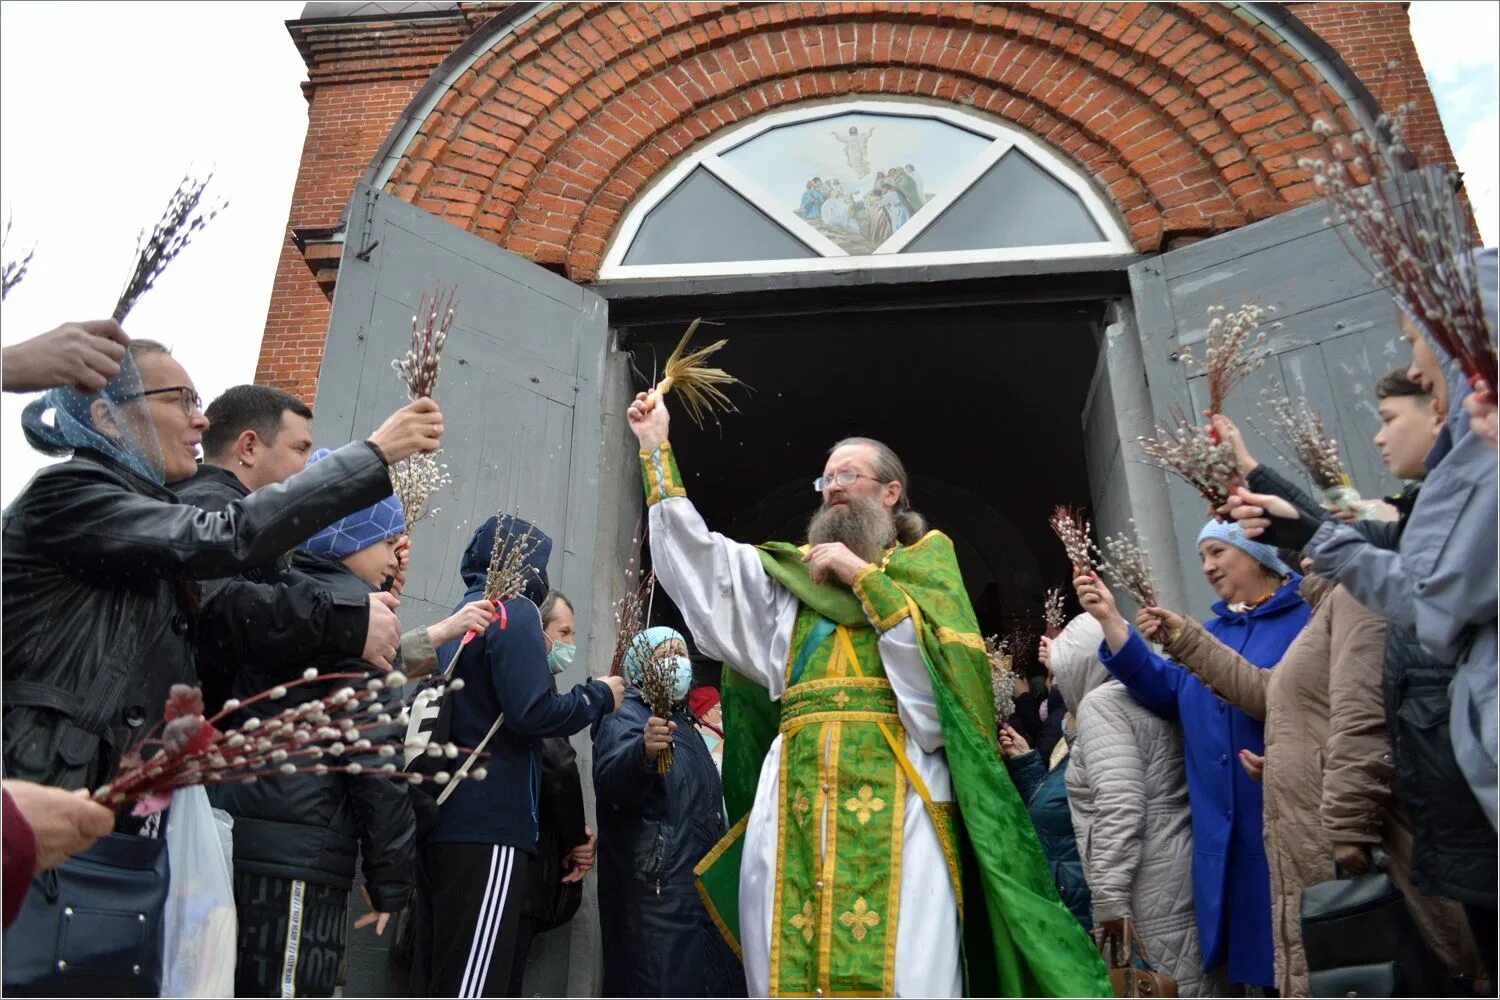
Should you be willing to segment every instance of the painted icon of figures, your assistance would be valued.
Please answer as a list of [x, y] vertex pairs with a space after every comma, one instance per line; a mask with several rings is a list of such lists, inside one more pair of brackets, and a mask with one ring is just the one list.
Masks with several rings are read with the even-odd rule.
[[869, 140], [875, 129], [874, 125], [862, 133], [857, 126], [850, 125], [847, 135], [831, 133], [843, 146], [846, 160], [857, 178], [862, 178], [868, 175], [870, 170], [868, 151]]

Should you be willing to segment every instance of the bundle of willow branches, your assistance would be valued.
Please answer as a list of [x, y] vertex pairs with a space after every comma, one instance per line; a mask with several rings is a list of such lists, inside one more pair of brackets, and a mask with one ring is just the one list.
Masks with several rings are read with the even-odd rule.
[[1001, 650], [998, 637], [992, 636], [986, 639], [986, 654], [990, 669], [997, 725], [1014, 715], [1016, 710], [1014, 700], [1016, 675], [1012, 668], [1012, 661], [1009, 653]]
[[449, 292], [443, 303], [443, 291], [440, 287], [429, 297], [425, 291], [422, 296], [418, 313], [412, 318], [411, 345], [403, 357], [392, 362], [392, 366], [407, 388], [409, 396], [413, 401], [433, 394], [438, 380], [441, 355], [454, 318], [454, 308], [456, 301], [456, 287]]
[[1284, 394], [1263, 390], [1259, 408], [1268, 423], [1270, 432], [1260, 431], [1284, 461], [1302, 468], [1319, 489], [1325, 491], [1349, 486], [1351, 481], [1343, 465], [1337, 441], [1328, 435], [1322, 416], [1303, 398], [1294, 401]]
[[1064, 587], [1048, 588], [1045, 593], [1043, 619], [1049, 636], [1055, 635], [1066, 625], [1065, 596]]
[[616, 676], [623, 675], [626, 656], [632, 644], [646, 627], [647, 612], [654, 586], [654, 573], [649, 573], [635, 585], [631, 585], [634, 570], [627, 569], [627, 589], [615, 609], [616, 641], [609, 674]]
[[[1243, 305], [1231, 314], [1222, 306], [1210, 306], [1204, 361], [1199, 362], [1190, 349], [1183, 349], [1181, 355], [1183, 362], [1196, 368], [1205, 378], [1208, 391], [1208, 411], [1220, 415], [1227, 395], [1266, 362], [1270, 355], [1265, 333], [1259, 329], [1262, 316], [1274, 312], [1274, 307], [1264, 308], [1253, 305]], [[1274, 323], [1272, 329], [1280, 328], [1281, 323]]]
[[[670, 720], [673, 709], [676, 666], [674, 657], [660, 655], [656, 650], [639, 648], [639, 656], [643, 664], [640, 688], [642, 697], [653, 715], [661, 719]], [[656, 758], [656, 771], [663, 775], [669, 773], [674, 763], [675, 755], [673, 746], [669, 743]], [[642, 632], [633, 640], [642, 647], [646, 641]]]
[[1389, 289], [1402, 312], [1440, 351], [1460, 364], [1471, 383], [1484, 380], [1488, 401], [1495, 401], [1497, 374], [1496, 334], [1485, 319], [1473, 255], [1476, 244], [1469, 213], [1461, 197], [1463, 182], [1459, 173], [1435, 168], [1408, 169], [1411, 153], [1404, 140], [1404, 117], [1409, 108], [1403, 104], [1396, 116], [1380, 115], [1373, 135], [1357, 127], [1350, 136], [1351, 149], [1344, 146], [1327, 120], [1315, 122], [1314, 131], [1325, 140], [1327, 158], [1303, 157], [1298, 165], [1312, 172], [1315, 185], [1333, 206], [1328, 225], [1347, 223], [1354, 245], [1338, 230], [1347, 250], [1369, 270], [1375, 281]]
[[200, 230], [229, 204], [225, 201], [200, 212], [199, 207], [203, 194], [214, 174], [210, 173], [201, 181], [192, 180], [191, 174], [186, 175], [170, 199], [162, 218], [155, 226], [149, 238], [143, 229], [138, 239], [135, 266], [111, 315], [116, 322], [122, 322], [141, 296], [152, 288], [169, 263], [189, 244], [194, 233]]
[[1095, 548], [1100, 571], [1130, 596], [1140, 608], [1157, 606], [1159, 602], [1145, 545], [1135, 533], [1135, 523], [1133, 518], [1130, 522], [1130, 533], [1104, 537], [1102, 545]]
[[1233, 449], [1229, 443], [1217, 440], [1217, 436], [1188, 420], [1179, 406], [1170, 408], [1175, 425], [1167, 429], [1158, 424], [1155, 437], [1138, 437], [1137, 444], [1150, 463], [1176, 475], [1191, 485], [1216, 509], [1222, 507], [1241, 480]]
[[[322, 674], [310, 667], [300, 679], [276, 686], [244, 700], [230, 700], [214, 716], [205, 718], [201, 690], [187, 685], [174, 685], [168, 698], [160, 738], [154, 730], [123, 756], [120, 771], [112, 781], [93, 792], [94, 800], [115, 809], [135, 802], [134, 815], [148, 815], [166, 807], [174, 790], [193, 786], [252, 782], [276, 776], [338, 773], [443, 785], [459, 780], [484, 780], [483, 767], [465, 773], [441, 771], [429, 776], [402, 770], [396, 760], [406, 745], [385, 735], [405, 731], [409, 708], [399, 697], [390, 698], [407, 679], [397, 671], [380, 678], [357, 672]], [[250, 716], [234, 728], [217, 728], [233, 712], [258, 702], [277, 702], [295, 688], [322, 685], [330, 693], [289, 707], [269, 717]], [[418, 750], [430, 757], [456, 760], [462, 751], [457, 746], [426, 741]], [[464, 683], [456, 678], [446, 686], [456, 692]]]
[[709, 357], [727, 345], [727, 338], [686, 354], [687, 345], [702, 321], [701, 317], [693, 320], [666, 362], [664, 376], [648, 394], [646, 409], [651, 409], [669, 391], [676, 389], [690, 418], [701, 429], [705, 417], [713, 415], [716, 411], [731, 412], [735, 410], [733, 403], [720, 387], [739, 383], [737, 379], [720, 368], [710, 367], [705, 363]]
[[394, 494], [403, 506], [406, 533], [410, 535], [415, 525], [425, 518], [442, 512], [440, 507], [429, 508], [432, 496], [453, 483], [447, 471], [447, 465], [438, 463], [436, 453], [417, 453], [388, 467]]
[[0, 239], [0, 255], [4, 255], [3, 272], [3, 285], [0, 285], [0, 300], [4, 299], [16, 285], [22, 281], [35, 254], [35, 246], [31, 247], [19, 259], [13, 259], [4, 253], [4, 247], [8, 243], [13, 221], [7, 217], [3, 235]]
[[1062, 543], [1075, 573], [1080, 573], [1090, 567], [1090, 523], [1084, 516], [1081, 509], [1064, 506], [1056, 506], [1049, 520], [1049, 525]]

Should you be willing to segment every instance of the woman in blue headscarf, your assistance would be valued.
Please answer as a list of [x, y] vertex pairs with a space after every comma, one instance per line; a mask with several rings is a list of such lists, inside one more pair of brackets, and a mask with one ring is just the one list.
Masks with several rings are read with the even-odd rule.
[[96, 788], [115, 775], [121, 756], [159, 722], [172, 684], [196, 682], [193, 654], [194, 581], [229, 577], [284, 554], [321, 526], [392, 494], [386, 464], [439, 446], [442, 417], [430, 400], [413, 403], [388, 420], [368, 441], [347, 445], [321, 464], [212, 513], [182, 503], [162, 484], [192, 477], [206, 420], [192, 378], [163, 345], [135, 338], [117, 373], [98, 393], [56, 387], [26, 406], [22, 426], [33, 449], [67, 459], [40, 471], [3, 513], [4, 767], [6, 776], [67, 788]]
[[[598, 854], [599, 894], [604, 961], [604, 995], [640, 997], [744, 996], [743, 968], [714, 925], [695, 887], [693, 868], [725, 833], [721, 781], [709, 750], [696, 731], [686, 703], [693, 675], [684, 637], [674, 629], [658, 626], [641, 632], [630, 645], [623, 665], [630, 684], [620, 710], [599, 720], [594, 727], [594, 778], [599, 821]], [[640, 686], [646, 666], [653, 658], [671, 660], [675, 669], [674, 707], [668, 719], [655, 717], [642, 699]], [[658, 773], [657, 758], [670, 745], [674, 760], [667, 774]]]
[[[1222, 970], [1232, 984], [1275, 986], [1269, 873], [1262, 833], [1262, 787], [1241, 765], [1241, 750], [1259, 758], [1264, 752], [1264, 724], [1222, 700], [1192, 674], [1152, 650], [1120, 613], [1109, 590], [1095, 575], [1074, 580], [1080, 603], [1104, 628], [1099, 660], [1147, 710], [1182, 725], [1193, 833], [1192, 887], [1204, 973]], [[1220, 598], [1203, 628], [1258, 668], [1273, 667], [1310, 618], [1310, 610], [1298, 592], [1301, 580], [1268, 545], [1248, 540], [1237, 525], [1212, 519], [1202, 528], [1197, 542], [1204, 574]]]

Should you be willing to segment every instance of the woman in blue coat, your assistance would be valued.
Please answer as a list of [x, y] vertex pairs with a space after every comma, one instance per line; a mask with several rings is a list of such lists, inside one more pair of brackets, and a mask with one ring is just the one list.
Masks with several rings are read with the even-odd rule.
[[[1268, 869], [1262, 833], [1262, 788], [1240, 765], [1241, 750], [1258, 756], [1264, 753], [1263, 725], [1216, 696], [1190, 673], [1154, 652], [1121, 615], [1108, 588], [1092, 575], [1074, 580], [1082, 607], [1100, 622], [1105, 636], [1099, 659], [1150, 712], [1182, 724], [1193, 831], [1193, 895], [1205, 973], [1224, 967], [1229, 982], [1266, 987], [1275, 986]], [[1282, 562], [1272, 547], [1248, 540], [1238, 526], [1212, 520], [1200, 532], [1198, 544], [1204, 574], [1220, 598], [1205, 629], [1250, 662], [1262, 668], [1274, 666], [1311, 616], [1298, 591], [1301, 578]]]
[[[600, 719], [594, 730], [594, 780], [598, 811], [598, 882], [604, 964], [603, 995], [637, 997], [717, 997], [746, 995], [742, 966], [711, 920], [695, 885], [693, 868], [725, 833], [720, 775], [685, 703], [693, 676], [684, 638], [672, 628], [656, 627], [644, 631], [625, 656], [625, 671], [630, 684], [620, 711]], [[675, 658], [677, 671], [676, 699], [670, 719], [655, 718], [642, 699], [639, 686], [647, 655]], [[657, 755], [670, 743], [674, 756], [670, 772], [658, 774]]]

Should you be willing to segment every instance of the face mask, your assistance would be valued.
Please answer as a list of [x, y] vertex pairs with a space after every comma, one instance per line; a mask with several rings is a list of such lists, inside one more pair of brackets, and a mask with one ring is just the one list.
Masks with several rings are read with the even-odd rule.
[[560, 640], [552, 640], [552, 647], [547, 656], [548, 665], [552, 675], [557, 676], [572, 664], [576, 650], [575, 644], [561, 642]]
[[686, 698], [691, 688], [693, 673], [690, 658], [680, 656], [676, 658], [676, 667], [674, 680], [673, 697], [674, 701], [679, 701]]

